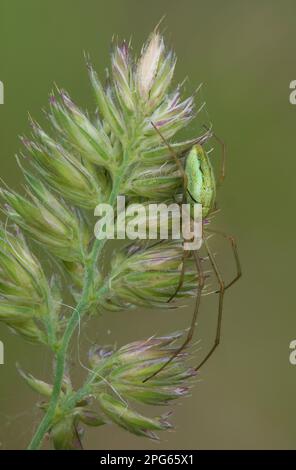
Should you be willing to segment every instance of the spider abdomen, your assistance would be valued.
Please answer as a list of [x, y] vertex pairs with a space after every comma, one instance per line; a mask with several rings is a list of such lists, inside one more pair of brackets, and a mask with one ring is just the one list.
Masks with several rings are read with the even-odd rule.
[[201, 145], [194, 145], [187, 156], [185, 170], [187, 177], [187, 201], [190, 203], [198, 203], [202, 205], [202, 216], [205, 217], [213, 210], [216, 197], [216, 184], [214, 172], [211, 163], [207, 154], [204, 150]]

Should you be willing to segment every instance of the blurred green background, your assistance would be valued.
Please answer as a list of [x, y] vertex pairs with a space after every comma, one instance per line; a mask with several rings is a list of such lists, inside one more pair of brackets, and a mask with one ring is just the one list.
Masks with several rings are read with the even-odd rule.
[[[164, 14], [162, 28], [178, 56], [176, 81], [188, 76], [186, 91], [191, 92], [202, 82], [208, 112], [218, 134], [226, 141], [228, 148], [227, 179], [219, 194], [219, 204], [222, 210], [214, 225], [237, 236], [243, 269], [243, 278], [226, 296], [222, 343], [216, 354], [200, 374], [200, 379], [191, 396], [173, 409], [176, 431], [162, 435], [160, 444], [135, 437], [112, 426], [88, 432], [85, 444], [86, 448], [157, 449], [277, 448], [296, 449], [295, 424], [296, 367], [289, 364], [289, 342], [296, 338], [296, 316], [294, 296], [295, 187], [296, 157], [295, 147], [296, 107], [289, 103], [289, 83], [296, 78], [295, 56], [296, 4], [293, 0], [273, 1], [163, 0], [144, 2], [133, 0], [43, 0], [0, 0], [0, 77], [5, 87], [5, 104], [0, 106], [0, 147], [1, 177], [14, 188], [20, 188], [22, 180], [13, 155], [21, 148], [17, 135], [28, 132], [27, 112], [43, 123], [41, 108], [46, 107], [48, 94], [55, 82], [69, 91], [74, 100], [85, 108], [93, 109], [92, 96], [83, 59], [83, 51], [88, 51], [101, 75], [108, 63], [111, 38], [115, 33], [120, 39], [132, 37], [136, 52]], [[44, 379], [50, 376], [51, 366], [46, 350], [23, 343], [0, 324], [0, 339], [5, 343], [5, 365], [0, 366], [0, 449], [25, 448], [40, 417], [34, 406], [37, 397], [24, 384], [16, 372], [15, 362], [19, 361], [23, 368]], [[139, 311], [104, 316], [91, 324], [81, 339], [86, 345], [92, 340], [103, 344], [116, 341], [121, 344], [156, 333], [165, 333], [185, 326], [190, 322], [191, 305], [175, 312]], [[207, 350], [213, 338], [217, 298], [205, 298], [196, 339], [200, 339], [201, 355]], [[226, 277], [232, 276], [233, 264], [227, 245], [213, 242]], [[81, 369], [77, 368], [76, 377], [82, 376]], [[73, 365], [78, 361], [73, 354]]]

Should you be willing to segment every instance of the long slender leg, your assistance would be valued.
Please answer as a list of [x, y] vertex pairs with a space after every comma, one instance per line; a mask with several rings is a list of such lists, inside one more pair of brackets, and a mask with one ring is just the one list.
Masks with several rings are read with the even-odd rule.
[[235, 261], [236, 267], [236, 274], [232, 281], [227, 284], [226, 283], [225, 290], [226, 290], [230, 287], [236, 282], [237, 282], [242, 275], [241, 265], [240, 261], [236, 242], [234, 237], [223, 232], [207, 228], [206, 230], [207, 232], [216, 234], [221, 236], [230, 242], [232, 249]]
[[157, 371], [143, 381], [146, 382], [158, 374], [165, 368], [181, 353], [191, 340], [193, 336], [198, 315], [202, 291], [204, 286], [205, 280], [204, 275], [202, 270], [200, 258], [197, 251], [192, 251], [195, 260], [198, 276], [198, 290], [196, 298], [195, 307], [190, 327], [186, 338], [182, 345], [177, 349], [167, 362], [162, 365]]
[[167, 303], [171, 302], [176, 296], [182, 287], [184, 282], [185, 268], [185, 260], [188, 255], [187, 256], [188, 251], [187, 253], [184, 249], [183, 251], [182, 258], [182, 266], [180, 275], [179, 282], [174, 292], [167, 301]]
[[[155, 130], [161, 138], [170, 151], [173, 157], [178, 168], [183, 179], [184, 190], [183, 197], [183, 201], [184, 203], [186, 198], [187, 184], [187, 176], [181, 163], [176, 153], [170, 144], [161, 133], [155, 124], [151, 121], [151, 124]], [[167, 302], [171, 302], [175, 297], [181, 288], [183, 284], [184, 280], [185, 266], [185, 259], [186, 257], [185, 250], [182, 259], [182, 268], [181, 270], [179, 283], [175, 291], [174, 292], [170, 297]]]
[[[198, 290], [196, 298], [195, 308], [192, 319], [190, 328], [186, 338], [182, 345], [175, 352], [171, 357], [160, 369], [150, 376], [146, 378], [143, 382], [145, 382], [154, 377], [172, 362], [174, 358], [178, 356], [184, 349], [191, 340], [193, 336], [199, 309], [201, 297], [201, 293], [204, 286], [204, 275], [201, 266], [201, 262], [199, 256], [197, 252], [193, 252], [198, 274]], [[181, 163], [176, 153], [152, 121], [151, 124], [155, 130], [160, 136], [163, 141], [169, 149], [177, 165], [183, 179], [184, 190], [183, 197], [183, 201], [186, 197], [187, 189], [187, 176]], [[173, 294], [168, 301], [169, 302], [175, 297], [182, 286], [183, 285], [185, 269], [185, 259], [186, 255], [184, 251], [181, 273], [179, 283], [176, 290]]]
[[[219, 180], [219, 184], [222, 184], [225, 178], [226, 174], [226, 146], [225, 142], [214, 133], [212, 133], [212, 135], [217, 141], [221, 146], [222, 150], [221, 163]], [[209, 131], [209, 129], [206, 125], [202, 126], [208, 131]]]
[[[182, 265], [179, 282], [174, 292], [169, 298], [167, 301], [167, 303], [171, 302], [173, 299], [178, 293], [182, 287], [184, 281], [185, 269], [185, 260], [188, 255], [186, 254], [189, 253], [184, 250], [183, 249], [182, 260]], [[157, 241], [148, 247], [149, 249], [159, 245], [165, 241], [165, 239], [163, 239]]]
[[221, 329], [223, 309], [223, 304], [225, 289], [225, 285], [213, 255], [206, 240], [204, 242], [212, 266], [218, 281], [220, 287], [219, 291], [219, 295], [218, 318], [217, 323], [216, 334], [214, 344], [208, 353], [202, 361], [198, 365], [195, 369], [196, 370], [200, 369], [208, 360], [212, 355], [219, 344], [220, 343]]
[[187, 176], [182, 165], [182, 164], [173, 148], [170, 144], [161, 133], [155, 124], [151, 121], [151, 124], [155, 130], [161, 138], [170, 151], [180, 172], [183, 179], [183, 181], [185, 192], [187, 188]]

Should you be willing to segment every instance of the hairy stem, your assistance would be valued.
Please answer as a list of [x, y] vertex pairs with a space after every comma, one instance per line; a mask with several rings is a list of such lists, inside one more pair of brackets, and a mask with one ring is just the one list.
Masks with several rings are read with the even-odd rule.
[[[50, 429], [53, 421], [61, 390], [63, 379], [68, 348], [73, 334], [81, 319], [88, 309], [90, 296], [92, 292], [92, 287], [96, 270], [95, 268], [99, 257], [107, 239], [97, 239], [94, 243], [91, 253], [90, 261], [86, 270], [84, 285], [82, 292], [81, 298], [72, 315], [68, 322], [67, 327], [64, 333], [61, 344], [56, 354], [56, 366], [53, 390], [50, 402], [47, 411], [39, 425], [28, 447], [28, 450], [35, 450], [39, 448], [47, 431]], [[120, 190], [122, 180], [124, 176], [127, 165], [124, 158], [123, 163], [119, 169], [113, 183], [113, 188], [108, 201], [109, 205], [114, 205]], [[128, 153], [126, 149], [125, 155]]]

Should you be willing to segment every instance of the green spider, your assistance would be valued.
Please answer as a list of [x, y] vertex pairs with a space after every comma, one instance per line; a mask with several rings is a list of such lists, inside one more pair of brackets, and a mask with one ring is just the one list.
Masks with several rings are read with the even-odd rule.
[[[234, 237], [222, 232], [208, 228], [206, 218], [212, 215], [216, 212], [216, 190], [217, 186], [214, 171], [208, 153], [204, 150], [203, 145], [210, 137], [214, 137], [222, 146], [222, 161], [220, 173], [219, 182], [222, 183], [225, 177], [225, 165], [226, 153], [225, 144], [214, 134], [208, 128], [206, 134], [199, 139], [199, 142], [194, 145], [186, 156], [185, 169], [176, 153], [160, 132], [154, 123], [151, 123], [154, 128], [168, 147], [178, 167], [183, 179], [183, 201], [192, 204], [198, 203], [202, 205], [203, 233], [202, 240], [217, 280], [220, 288], [215, 292], [219, 294], [218, 315], [215, 339], [213, 345], [202, 361], [194, 368], [197, 372], [208, 360], [212, 355], [220, 342], [224, 295], [225, 291], [235, 283], [242, 275], [240, 262], [238, 254], [236, 242]], [[214, 234], [222, 236], [230, 242], [235, 260], [236, 268], [236, 275], [227, 285], [224, 281], [210, 247], [206, 238], [205, 234]], [[191, 324], [186, 338], [183, 343], [170, 359], [157, 371], [149, 377], [145, 379], [145, 382], [155, 376], [166, 367], [174, 358], [180, 354], [192, 339], [199, 311], [202, 291], [205, 283], [205, 279], [198, 250], [192, 252], [196, 265], [198, 276], [198, 286], [194, 312], [192, 318]], [[190, 255], [190, 251], [184, 251], [180, 280], [176, 290], [167, 302], [171, 302], [183, 285], [185, 266], [185, 258]]]

